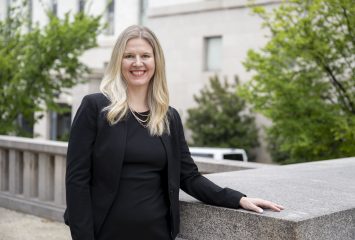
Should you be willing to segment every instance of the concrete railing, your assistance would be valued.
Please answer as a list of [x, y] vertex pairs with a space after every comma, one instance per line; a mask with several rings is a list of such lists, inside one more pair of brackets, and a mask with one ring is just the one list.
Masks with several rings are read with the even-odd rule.
[[[67, 143], [62, 142], [9, 136], [0, 136], [0, 206], [3, 207], [28, 213], [58, 221], [62, 221], [62, 215], [65, 208], [65, 173], [66, 163]], [[196, 162], [201, 172], [206, 173], [211, 173], [233, 171], [254, 168], [266, 167], [268, 165], [236, 161], [220, 160], [214, 160], [201, 158], [197, 158]]]
[[[266, 210], [262, 215], [239, 209], [231, 209], [206, 205], [189, 196], [182, 192], [180, 196], [181, 230], [178, 239], [195, 240], [225, 240], [284, 239], [297, 240], [320, 239], [324, 240], [328, 239], [355, 240], [355, 158], [341, 159], [283, 166], [269, 166], [261, 164], [226, 161], [218, 161], [199, 159], [194, 159], [202, 172], [220, 172], [205, 175], [219, 185], [237, 189], [251, 197], [255, 196], [281, 203], [286, 208], [281, 214]], [[66, 143], [4, 136], [0, 136], [0, 207], [16, 210], [59, 221], [63, 221], [62, 216], [65, 206], [65, 194], [64, 187]], [[242, 169], [250, 169], [242, 171], [236, 171]]]
[[56, 220], [60, 220], [65, 206], [65, 173], [66, 163], [65, 159], [67, 148], [67, 143], [8, 136], [0, 136], [0, 206], [29, 213], [40, 216]]

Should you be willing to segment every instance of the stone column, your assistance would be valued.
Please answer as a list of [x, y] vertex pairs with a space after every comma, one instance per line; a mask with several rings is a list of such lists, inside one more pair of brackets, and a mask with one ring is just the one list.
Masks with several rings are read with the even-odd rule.
[[33, 153], [25, 150], [23, 158], [24, 164], [24, 177], [23, 182], [24, 190], [23, 188], [24, 197], [26, 198], [37, 197], [38, 195], [38, 163], [36, 157], [37, 156]]
[[9, 192], [13, 194], [22, 194], [23, 190], [23, 184], [22, 186], [23, 180], [23, 162], [21, 159], [21, 155], [20, 151], [12, 149], [10, 149], [9, 152]]
[[54, 169], [54, 177], [54, 200], [56, 204], [64, 205], [65, 203], [65, 176], [66, 164], [65, 157], [63, 156], [57, 155], [55, 156]]
[[54, 180], [53, 173], [54, 167], [50, 157], [50, 155], [43, 153], [39, 153], [38, 158], [38, 169], [39, 173], [38, 178], [38, 194], [39, 200], [48, 201], [54, 200], [53, 191], [53, 178]]
[[0, 191], [8, 191], [9, 189], [9, 168], [7, 156], [6, 151], [5, 149], [0, 149]]

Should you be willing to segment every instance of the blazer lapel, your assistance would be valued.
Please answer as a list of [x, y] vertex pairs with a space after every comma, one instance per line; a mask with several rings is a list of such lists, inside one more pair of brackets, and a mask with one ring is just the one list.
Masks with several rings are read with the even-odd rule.
[[117, 190], [120, 178], [122, 167], [123, 162], [125, 154], [127, 135], [127, 122], [128, 121], [124, 120], [120, 122], [111, 127], [111, 131], [110, 136], [112, 136], [112, 139], [108, 140], [110, 141], [110, 149], [109, 154], [112, 155], [108, 157], [112, 160], [111, 161], [112, 173], [115, 178], [114, 184], [115, 186], [115, 190]]
[[95, 213], [97, 214], [96, 221], [96, 232], [99, 232], [109, 210], [114, 202], [114, 198], [117, 193], [117, 191], [119, 184], [122, 167], [123, 162], [125, 154], [127, 134], [127, 122], [128, 121], [124, 120], [112, 126], [108, 126], [107, 131], [105, 137], [105, 142], [107, 142], [108, 146], [105, 151], [104, 159], [109, 159], [109, 165], [104, 167], [107, 167], [107, 173], [112, 177], [112, 181], [109, 186], [110, 192], [101, 200], [108, 199], [105, 203], [105, 208], [102, 209], [100, 213]]
[[168, 168], [168, 180], [170, 181], [172, 176], [171, 175], [173, 171], [173, 162], [172, 149], [170, 136], [165, 133], [160, 137], [160, 138], [162, 142], [166, 152]]

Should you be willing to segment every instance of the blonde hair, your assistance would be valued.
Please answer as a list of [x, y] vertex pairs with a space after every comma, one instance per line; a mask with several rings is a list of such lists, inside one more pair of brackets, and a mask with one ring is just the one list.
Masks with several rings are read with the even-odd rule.
[[153, 76], [149, 83], [147, 96], [149, 109], [151, 114], [147, 125], [150, 135], [160, 136], [164, 133], [170, 133], [167, 115], [169, 104], [169, 98], [165, 70], [165, 62], [163, 52], [158, 40], [154, 33], [146, 27], [134, 25], [127, 28], [121, 33], [116, 42], [112, 53], [111, 58], [106, 70], [100, 86], [100, 91], [112, 102], [102, 110], [107, 111], [106, 115], [108, 122], [112, 125], [125, 118], [129, 110], [127, 94], [127, 85], [121, 71], [121, 67], [123, 56], [127, 43], [130, 39], [139, 38], [146, 40], [152, 46], [155, 62], [155, 71]]

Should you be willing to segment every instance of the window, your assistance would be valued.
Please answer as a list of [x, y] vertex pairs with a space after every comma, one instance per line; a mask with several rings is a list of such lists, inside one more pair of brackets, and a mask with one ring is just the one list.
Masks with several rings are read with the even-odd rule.
[[50, 139], [52, 140], [67, 141], [69, 136], [71, 121], [71, 108], [69, 105], [65, 104], [60, 104], [61, 108], [64, 108], [68, 110], [63, 113], [55, 112], [51, 111], [49, 114], [50, 120]]
[[78, 3], [78, 12], [84, 12], [85, 8], [85, 4], [86, 0], [79, 0]]
[[109, 1], [109, 3], [107, 7], [106, 20], [108, 25], [106, 30], [106, 34], [109, 35], [113, 35], [114, 33], [114, 15], [115, 1], [113, 0], [111, 1]]
[[222, 39], [221, 35], [216, 37], [209, 37], [205, 38], [205, 55], [204, 53], [205, 61], [205, 70], [208, 71], [217, 71], [221, 70], [222, 58]]
[[10, 0], [6, 0], [6, 17], [9, 17], [10, 11], [10, 7], [12, 3], [12, 1]]
[[139, 10], [139, 24], [141, 25], [145, 25], [146, 23], [147, 17], [148, 1], [149, 0], [140, 0], [139, 5], [140, 9]]
[[33, 137], [33, 129], [34, 117], [33, 115], [25, 117], [24, 114], [20, 113], [17, 117], [17, 124], [19, 128], [18, 127], [18, 132], [21, 136], [32, 137]]
[[27, 2], [28, 6], [28, 26], [29, 32], [32, 28], [33, 8], [33, 2], [32, 0], [28, 0], [28, 4]]
[[57, 0], [52, 0], [51, 3], [51, 8], [53, 15], [57, 16], [58, 10], [58, 5]]

